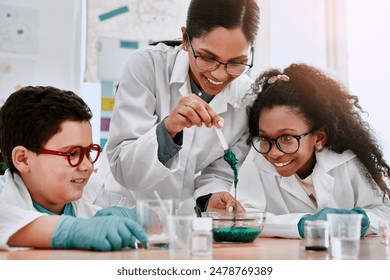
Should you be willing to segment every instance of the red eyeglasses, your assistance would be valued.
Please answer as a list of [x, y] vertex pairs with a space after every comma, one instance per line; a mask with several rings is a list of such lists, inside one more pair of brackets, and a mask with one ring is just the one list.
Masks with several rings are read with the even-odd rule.
[[87, 157], [92, 164], [96, 162], [102, 150], [102, 148], [97, 144], [91, 144], [90, 146], [86, 147], [77, 146], [73, 147], [67, 151], [65, 152], [58, 151], [46, 149], [42, 149], [37, 153], [42, 154], [47, 154], [67, 157], [68, 163], [69, 161], [70, 166], [75, 167], [79, 165], [80, 165], [84, 158], [84, 154]]

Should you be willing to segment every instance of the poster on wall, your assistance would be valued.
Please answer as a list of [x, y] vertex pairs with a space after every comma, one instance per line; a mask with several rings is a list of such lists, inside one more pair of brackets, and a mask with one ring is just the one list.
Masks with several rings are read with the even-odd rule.
[[39, 12], [37, 9], [0, 4], [0, 102], [3, 103], [9, 95], [18, 89], [23, 86], [34, 84], [36, 76], [36, 55], [38, 54]]
[[99, 76], [98, 63], [99, 56], [98, 51], [100, 38], [113, 38], [126, 41], [144, 41], [149, 42], [161, 40], [181, 39], [181, 26], [185, 26], [186, 13], [190, 0], [115, 0], [111, 1], [101, 0], [87, 0], [87, 45], [86, 66], [84, 78], [85, 82], [100, 82]]
[[38, 38], [39, 16], [39, 11], [35, 9], [19, 7], [15, 6], [3, 5], [0, 4], [0, 52], [22, 53], [29, 54], [37, 54], [38, 50]]

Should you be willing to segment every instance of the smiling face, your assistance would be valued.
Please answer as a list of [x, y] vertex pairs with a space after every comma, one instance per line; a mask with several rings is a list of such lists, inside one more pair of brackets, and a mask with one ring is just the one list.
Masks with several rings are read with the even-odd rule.
[[[75, 167], [71, 167], [68, 162], [67, 157], [47, 154], [37, 154], [27, 149], [22, 156], [20, 151], [18, 163], [20, 173], [23, 180], [28, 189], [33, 200], [43, 207], [55, 213], [60, 214], [65, 204], [78, 199], [82, 196], [83, 190], [93, 170], [93, 165], [85, 155], [81, 164]], [[68, 151], [71, 147], [78, 146], [86, 147], [92, 144], [92, 130], [89, 121], [65, 121], [61, 126], [61, 130], [56, 134], [45, 144], [43, 148], [64, 152]], [[20, 146], [14, 149], [21, 149]], [[19, 154], [15, 150], [14, 153]]]
[[[312, 173], [312, 171], [316, 162], [314, 148], [320, 144], [323, 145], [324, 133], [323, 131], [317, 131], [309, 134], [299, 140], [300, 146], [297, 152], [292, 154], [286, 154], [279, 150], [273, 142], [271, 150], [266, 154], [264, 156], [275, 168], [280, 175], [286, 177], [290, 176], [296, 173], [300, 178], [305, 178]], [[260, 114], [259, 123], [259, 135], [274, 139], [285, 134], [297, 136], [304, 134], [312, 129], [304, 118], [290, 107], [286, 106], [276, 106], [272, 108], [263, 108]]]
[[[250, 64], [250, 44], [246, 39], [241, 28], [231, 29], [226, 29], [222, 27], [218, 27], [199, 38], [191, 38], [191, 43], [196, 55], [217, 60], [224, 63], [230, 62]], [[190, 67], [190, 73], [196, 84], [209, 94], [214, 95], [219, 93], [232, 81], [238, 77], [229, 74], [226, 72], [225, 65], [221, 65], [216, 69], [212, 71], [202, 70], [196, 65], [194, 56], [188, 42], [185, 28], [182, 29], [183, 35], [184, 49], [188, 51]]]

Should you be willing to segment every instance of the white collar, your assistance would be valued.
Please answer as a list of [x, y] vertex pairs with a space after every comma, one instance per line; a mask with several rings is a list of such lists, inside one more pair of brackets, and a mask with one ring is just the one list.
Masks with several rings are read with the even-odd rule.
[[13, 202], [11, 203], [25, 209], [34, 210], [31, 197], [28, 190], [25, 185], [21, 177], [16, 173], [12, 175], [8, 168], [3, 176], [4, 176], [4, 186], [3, 190], [0, 195], [0, 203], [8, 203]]

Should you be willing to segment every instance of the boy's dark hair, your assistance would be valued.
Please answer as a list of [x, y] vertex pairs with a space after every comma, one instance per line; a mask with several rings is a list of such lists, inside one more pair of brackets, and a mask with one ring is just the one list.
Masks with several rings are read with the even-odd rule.
[[[343, 85], [323, 72], [316, 68], [305, 64], [293, 64], [282, 71], [275, 69], [271, 69], [261, 74], [252, 87], [252, 91], [257, 94], [257, 98], [252, 107], [248, 108], [249, 127], [250, 137], [256, 137], [259, 133], [259, 116], [263, 108], [271, 108], [275, 106], [290, 106], [305, 120], [311, 129], [324, 128], [327, 134], [327, 140], [325, 146], [337, 153], [341, 153], [349, 149], [355, 154], [362, 164], [370, 183], [374, 180], [386, 196], [390, 196], [390, 192], [382, 177], [390, 178], [390, 169], [384, 158], [373, 132], [368, 123], [363, 120], [361, 115], [363, 111], [357, 96], [351, 95]], [[271, 84], [267, 82], [269, 77], [285, 74], [290, 78], [288, 82], [279, 80]]]
[[19, 173], [12, 161], [12, 150], [17, 146], [22, 146], [34, 152], [39, 152], [42, 147], [56, 134], [60, 131], [61, 124], [65, 121], [69, 120], [74, 121], [90, 121], [92, 117], [92, 112], [86, 103], [77, 95], [71, 91], [67, 91], [52, 87], [37, 86], [37, 87], [28, 86], [21, 89], [10, 95], [0, 110], [0, 151], [9, 169], [12, 173]]

